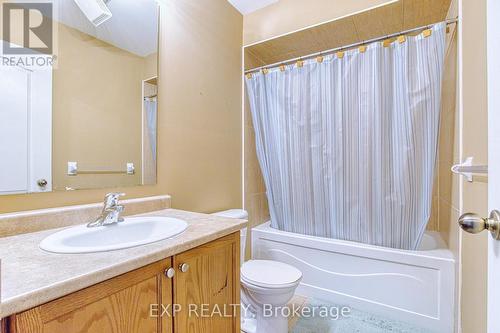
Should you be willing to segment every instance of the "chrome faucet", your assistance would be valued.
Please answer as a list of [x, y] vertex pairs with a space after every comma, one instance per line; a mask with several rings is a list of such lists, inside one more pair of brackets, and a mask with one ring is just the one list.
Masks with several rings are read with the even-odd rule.
[[125, 195], [125, 193], [108, 193], [104, 199], [104, 206], [100, 215], [96, 220], [87, 224], [87, 228], [113, 224], [115, 223], [122, 222], [124, 219], [120, 215], [124, 210], [124, 206], [118, 204], [120, 197]]

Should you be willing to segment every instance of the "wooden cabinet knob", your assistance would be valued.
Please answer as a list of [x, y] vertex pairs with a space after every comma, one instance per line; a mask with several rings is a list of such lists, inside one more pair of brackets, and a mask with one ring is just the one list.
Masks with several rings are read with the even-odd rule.
[[179, 265], [179, 270], [184, 273], [188, 271], [189, 269], [189, 264], [185, 263]]
[[175, 269], [171, 267], [167, 269], [165, 269], [164, 273], [167, 278], [173, 278], [175, 274]]

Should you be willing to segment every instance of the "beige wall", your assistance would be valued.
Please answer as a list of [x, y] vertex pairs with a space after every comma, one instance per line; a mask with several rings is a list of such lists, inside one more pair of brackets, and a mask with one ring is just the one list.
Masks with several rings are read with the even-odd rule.
[[[159, 110], [158, 129], [159, 134], [158, 184], [154, 186], [131, 187], [118, 189], [126, 192], [128, 198], [168, 193], [172, 195], [172, 205], [176, 208], [210, 212], [219, 209], [241, 207], [241, 71], [242, 17], [227, 1], [213, 0], [171, 0], [162, 12], [160, 54]], [[8, 196], [0, 196], [0, 213], [48, 207], [53, 207], [101, 201], [104, 194], [113, 189], [107, 189]]]
[[242, 16], [227, 1], [213, 0], [208, 1], [190, 0], [176, 0], [167, 5], [167, 17], [164, 21], [166, 34], [162, 39], [167, 45], [166, 60], [161, 63], [160, 88], [160, 141], [159, 154], [165, 162], [159, 174], [159, 181], [167, 185], [166, 189], [172, 196], [173, 206], [198, 211], [213, 211], [221, 209], [241, 207], [242, 190], [241, 183], [242, 165], [241, 128], [241, 116]]
[[[462, 158], [473, 156], [475, 164], [487, 164], [487, 146], [487, 83], [486, 60], [486, 0], [461, 0], [462, 34], [461, 38], [462, 46], [462, 104], [463, 120], [462, 127], [463, 134]], [[463, 333], [481, 333], [486, 332], [487, 266], [487, 239], [489, 235], [485, 232], [475, 235], [460, 232], [462, 237], [461, 260], [462, 271], [461, 306], [462, 327]], [[487, 216], [487, 179], [483, 177], [476, 177], [472, 183], [462, 180], [463, 186], [463, 212], [474, 212], [482, 216]]]
[[153, 77], [157, 76], [158, 70], [158, 53], [154, 53], [145, 57], [143, 72], [143, 75], [144, 79], [149, 79]]
[[456, 255], [458, 254], [458, 231], [456, 228], [456, 219], [458, 218], [460, 205], [459, 198], [459, 186], [457, 185], [461, 177], [451, 172], [451, 168], [459, 159], [459, 120], [456, 100], [457, 80], [457, 59], [458, 55], [457, 44], [457, 32], [454, 28], [447, 36], [447, 47], [445, 57], [443, 77], [441, 110], [440, 131], [436, 169], [433, 192], [431, 217], [427, 226], [427, 230], [438, 231], [446, 242]]
[[[346, 46], [351, 44], [368, 40], [435, 23], [444, 20], [449, 9], [451, 0], [432, 0], [432, 7], [428, 1], [416, 0], [399, 0], [347, 16], [328, 21], [323, 23], [261, 42], [245, 47], [246, 53], [251, 53], [258, 61], [258, 65], [277, 63], [309, 54]], [[266, 21], [262, 21], [263, 26], [270, 23]], [[245, 69], [250, 69], [250, 66], [246, 65]], [[297, 4], [301, 2], [293, 2]]]
[[[80, 189], [102, 187], [140, 185], [142, 176], [141, 140], [142, 136], [142, 80], [155, 74], [150, 67], [156, 68], [155, 54], [146, 58], [133, 54], [59, 23], [58, 34], [58, 62], [53, 74], [53, 151], [52, 165], [53, 175], [53, 189], [63, 190], [67, 187]], [[66, 174], [68, 161], [78, 161], [78, 168], [90, 170], [125, 170], [127, 161], [134, 163], [136, 170], [134, 175], [119, 174], [70, 176]]]
[[354, 1], [338, 0], [310, 0], [306, 1], [288, 0], [281, 0], [276, 3], [244, 16], [243, 43], [247, 45], [284, 34], [310, 26], [352, 14], [356, 12], [365, 10], [372, 7], [381, 5], [393, 1], [387, 0], [358, 0]]
[[[459, 215], [460, 204], [459, 187], [460, 177], [450, 171], [451, 167], [459, 161], [460, 134], [459, 113], [457, 100], [458, 80], [458, 30], [455, 25], [450, 25], [449, 32], [446, 36], [446, 46], [443, 77], [439, 144], [438, 149], [438, 158], [436, 168], [436, 175], [434, 183], [432, 212], [427, 229], [440, 232], [442, 237], [446, 242], [457, 258], [459, 253], [458, 232], [456, 221]], [[458, 16], [458, 1], [453, 0], [446, 18], [452, 18]]]

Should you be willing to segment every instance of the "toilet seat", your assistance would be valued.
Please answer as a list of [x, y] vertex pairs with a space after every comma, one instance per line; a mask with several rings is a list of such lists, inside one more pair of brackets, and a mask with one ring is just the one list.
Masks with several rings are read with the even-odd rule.
[[301, 279], [302, 275], [301, 271], [290, 265], [281, 262], [268, 260], [251, 260], [246, 262], [245, 262], [241, 268], [241, 278], [242, 282], [256, 287], [272, 289], [278, 289], [295, 287]]

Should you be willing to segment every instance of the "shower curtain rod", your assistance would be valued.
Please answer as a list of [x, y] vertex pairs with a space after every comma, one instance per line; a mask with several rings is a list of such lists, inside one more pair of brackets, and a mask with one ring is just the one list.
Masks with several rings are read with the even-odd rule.
[[[440, 22], [432, 24], [423, 26], [391, 34], [378, 37], [372, 39], [354, 43], [349, 45], [334, 48], [290, 59], [283, 61], [277, 62], [272, 64], [266, 65], [251, 69], [245, 71], [244, 74], [248, 74], [257, 72], [263, 69], [268, 69], [291, 63], [298, 61], [326, 55], [339, 51], [352, 48], [363, 45], [396, 37], [402, 35], [407, 34], [421, 30], [425, 30], [433, 27], [434, 25]], [[458, 23], [458, 17], [450, 19], [443, 21], [448, 25]]]

